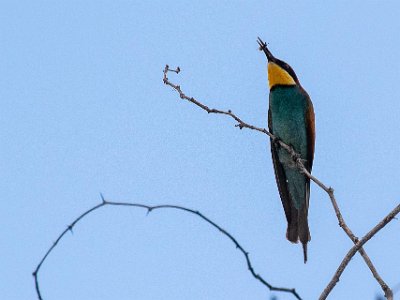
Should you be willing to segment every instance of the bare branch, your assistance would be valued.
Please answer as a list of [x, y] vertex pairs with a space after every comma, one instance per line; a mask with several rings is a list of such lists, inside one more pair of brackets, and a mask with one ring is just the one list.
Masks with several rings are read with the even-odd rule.
[[[330, 199], [340, 226], [344, 231], [348, 237], [352, 240], [354, 244], [357, 244], [359, 240], [350, 229], [345, 222], [338, 205], [335, 197], [333, 188], [327, 186], [314, 176], [307, 171], [298, 153], [296, 153], [292, 147], [286, 144], [269, 132], [267, 129], [251, 125], [245, 122], [232, 112], [231, 110], [225, 111], [217, 109], [211, 109], [194, 98], [188, 96], [182, 91], [180, 86], [170, 82], [167, 76], [168, 72], [173, 72], [178, 74], [181, 70], [179, 67], [175, 70], [171, 69], [166, 65], [163, 72], [163, 83], [170, 86], [179, 93], [180, 98], [188, 101], [196, 105], [209, 113], [228, 115], [238, 123], [234, 126], [240, 129], [246, 128], [263, 133], [269, 136], [273, 142], [279, 143], [279, 145], [287, 151], [292, 157], [300, 171], [313, 181], [328, 194]], [[372, 263], [369, 257], [363, 248], [359, 247], [357, 250], [363, 258], [372, 274], [383, 290], [387, 299], [392, 300], [392, 292], [388, 286], [381, 277]]]
[[[341, 275], [353, 256], [354, 256], [356, 252], [380, 230], [384, 227], [391, 221], [393, 220], [396, 215], [400, 212], [400, 205], [398, 205], [380, 222], [360, 240], [350, 249], [342, 261], [332, 279], [327, 286], [321, 295], [319, 299], [322, 300], [326, 299], [329, 294], [339, 280]], [[385, 291], [385, 297], [389, 299], [393, 299], [393, 293], [389, 288], [388, 291]]]
[[252, 265], [249, 254], [237, 240], [228, 232], [219, 225], [198, 211], [177, 205], [159, 205], [151, 206], [142, 204], [125, 202], [117, 202], [107, 201], [101, 194], [102, 201], [103, 202], [91, 208], [83, 213], [78, 217], [61, 233], [53, 244], [45, 254], [37, 266], [33, 273], [37, 295], [39, 300], [43, 300], [40, 290], [38, 275], [41, 267], [49, 255], [58, 244], [67, 232], [72, 230], [75, 225], [84, 218], [96, 210], [104, 206], [119, 206], [128, 207], [143, 208], [147, 210], [147, 213], [160, 209], [171, 209], [180, 210], [197, 216], [219, 231], [230, 240], [240, 252], [244, 255], [248, 269], [254, 278], [260, 282], [270, 290], [273, 291], [284, 292], [292, 294], [297, 299], [301, 300], [302, 299], [294, 288], [277, 287], [270, 284], [259, 274], [255, 271]]

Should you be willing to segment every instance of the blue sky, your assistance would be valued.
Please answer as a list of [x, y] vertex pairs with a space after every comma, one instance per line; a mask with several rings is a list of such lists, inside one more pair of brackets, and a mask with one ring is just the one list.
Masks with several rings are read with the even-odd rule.
[[[169, 76], [189, 95], [212, 107], [231, 110], [251, 124], [266, 127], [268, 94], [265, 56], [257, 50], [256, 36], [265, 39], [274, 55], [290, 63], [313, 100], [316, 116], [317, 138], [313, 174], [334, 188], [345, 219], [356, 235], [362, 236], [399, 202], [400, 188], [398, 181], [399, 97], [397, 90], [400, 69], [399, 4], [395, 1], [337, 1], [333, 2], [249, 1], [84, 1], [1, 1], [0, 12], [0, 156], [2, 203], [0, 219], [2, 241], [0, 251], [0, 292], [3, 299], [35, 299], [32, 271], [58, 235], [79, 214], [100, 202], [99, 191], [109, 200], [150, 204], [171, 203], [198, 209], [233, 234], [249, 252], [255, 269], [272, 284], [296, 288], [304, 299], [317, 299], [352, 244], [339, 227], [327, 195], [312, 184], [309, 219], [312, 239], [309, 245], [309, 263], [303, 265], [301, 247], [285, 240], [286, 223], [274, 178], [267, 136], [247, 130], [238, 130], [229, 118], [207, 114], [191, 104], [182, 102], [174, 91], [161, 83], [164, 64], [181, 67], [181, 74]], [[106, 208], [89, 216], [64, 238], [42, 267], [40, 277], [43, 299], [267, 299], [275, 295], [282, 299], [294, 299], [291, 295], [270, 292], [250, 276], [243, 257], [221, 234], [193, 216], [170, 210], [156, 211], [148, 216], [140, 209]], [[389, 286], [400, 283], [399, 244], [399, 222], [395, 220], [364, 247]], [[345, 271], [330, 299], [373, 299], [381, 290], [358, 254]]]

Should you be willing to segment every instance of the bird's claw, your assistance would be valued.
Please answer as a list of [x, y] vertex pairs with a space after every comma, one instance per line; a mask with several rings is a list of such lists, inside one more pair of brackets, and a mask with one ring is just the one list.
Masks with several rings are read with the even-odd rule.
[[281, 139], [279, 137], [275, 136], [272, 138], [271, 139], [272, 142], [275, 146], [280, 147], [280, 145]]
[[297, 165], [299, 165], [303, 163], [303, 161], [304, 161], [306, 160], [302, 159], [300, 154], [296, 152], [295, 151], [292, 146], [292, 151], [291, 155], [293, 160], [296, 164]]

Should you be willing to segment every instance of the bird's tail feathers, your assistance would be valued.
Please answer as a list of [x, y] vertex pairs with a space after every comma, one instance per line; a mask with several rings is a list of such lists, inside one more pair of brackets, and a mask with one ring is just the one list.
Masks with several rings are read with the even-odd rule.
[[286, 238], [291, 242], [293, 243], [297, 243], [299, 238], [298, 223], [298, 215], [297, 211], [293, 206], [291, 209], [291, 217], [289, 221], [288, 219], [288, 225], [286, 234]]
[[307, 205], [303, 205], [298, 212], [298, 235], [301, 242], [303, 246], [304, 262], [305, 264], [307, 260], [307, 244], [311, 239], [308, 223], [308, 210], [306, 206]]
[[307, 261], [307, 243], [302, 243], [303, 249], [304, 263], [304, 265]]
[[303, 247], [304, 263], [308, 262], [307, 261], [307, 244], [311, 239], [308, 223], [308, 219], [307, 215], [308, 215], [307, 209], [304, 204], [303, 207], [298, 210], [292, 207], [291, 212], [291, 218], [287, 228], [286, 237], [291, 243], [296, 243], [300, 240]]

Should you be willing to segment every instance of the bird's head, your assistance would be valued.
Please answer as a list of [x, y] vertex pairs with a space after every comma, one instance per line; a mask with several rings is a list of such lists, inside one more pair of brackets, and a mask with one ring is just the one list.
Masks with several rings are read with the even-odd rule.
[[296, 85], [300, 85], [299, 81], [293, 69], [285, 62], [281, 60], [274, 57], [268, 48], [266, 43], [259, 38], [258, 39], [258, 43], [260, 47], [259, 49], [264, 52], [267, 57], [268, 61], [268, 74], [269, 86], [271, 90], [275, 86], [281, 85], [287, 86]]

